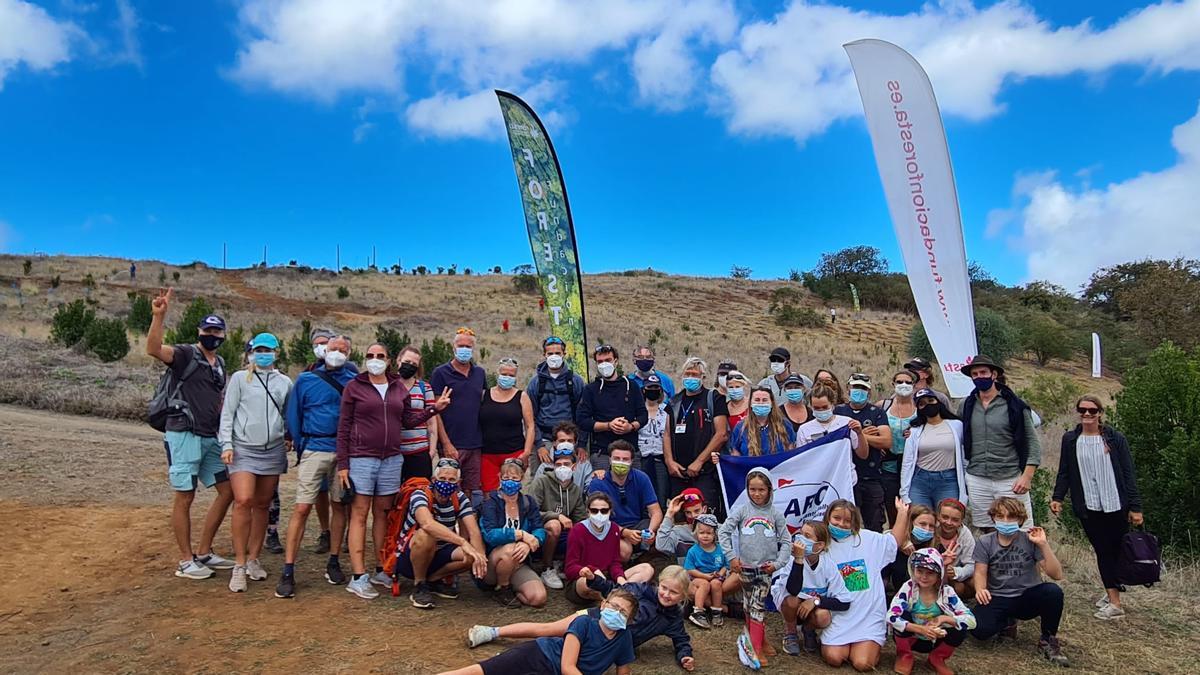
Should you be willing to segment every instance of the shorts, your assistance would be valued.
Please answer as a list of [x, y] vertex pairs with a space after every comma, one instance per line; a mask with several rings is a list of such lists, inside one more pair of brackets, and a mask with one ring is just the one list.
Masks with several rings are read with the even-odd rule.
[[216, 437], [200, 437], [188, 431], [167, 431], [163, 440], [169, 467], [168, 476], [171, 487], [177, 491], [194, 491], [200, 482], [206, 487], [212, 487], [218, 483], [228, 481], [227, 467], [221, 460], [221, 449]]
[[478, 663], [484, 675], [511, 675], [515, 673], [520, 673], [530, 675], [557, 675], [559, 671], [550, 661], [540, 647], [536, 639], [519, 644], [504, 652], [491, 658]]
[[[527, 562], [515, 568], [510, 578], [510, 586], [515, 590], [527, 583], [535, 581], [542, 584], [539, 574], [531, 568]], [[494, 570], [489, 564], [489, 568], [483, 580], [486, 585], [490, 587], [494, 587], [498, 581]]]
[[504, 461], [511, 458], [520, 458], [523, 454], [523, 449], [518, 451], [502, 454], [485, 453], [480, 455], [480, 479], [481, 487], [484, 492], [493, 492], [499, 489], [500, 481], [499, 475], [501, 466]]
[[296, 504], [314, 504], [322, 488], [326, 488], [330, 495], [330, 499], [335, 502], [340, 502], [342, 495], [341, 483], [336, 474], [336, 459], [335, 452], [329, 451], [303, 451], [297, 469], [297, 485]]
[[458, 459], [460, 466], [460, 487], [470, 497], [472, 492], [481, 490], [481, 452], [479, 448], [467, 449], [458, 448]]
[[996, 498], [1006, 496], [1015, 498], [1024, 504], [1028, 515], [1021, 528], [1028, 529], [1034, 525], [1031, 499], [1029, 491], [1022, 495], [1017, 495], [1012, 492], [1012, 484], [1016, 481], [1017, 477], [996, 480], [975, 476], [966, 472], [966, 485], [972, 525], [977, 528], [993, 528], [994, 524], [988, 513], [989, 508]]
[[[443, 568], [453, 560], [453, 554], [459, 547], [450, 543], [438, 542], [432, 559], [426, 572], [426, 576]], [[395, 572], [401, 576], [410, 579], [415, 579], [415, 574], [412, 564], [411, 555], [411, 549], [407, 548], [396, 559]]]
[[277, 476], [287, 472], [287, 454], [284, 445], [268, 449], [248, 448], [235, 445], [233, 449], [233, 460], [227, 470], [230, 475], [238, 473], [249, 473], [260, 476]]
[[403, 455], [395, 455], [383, 459], [371, 457], [349, 457], [349, 476], [356, 494], [367, 496], [385, 496], [399, 493], [403, 459]]
[[431, 479], [433, 466], [433, 462], [428, 450], [404, 455], [404, 461], [401, 474], [401, 479], [402, 483], [413, 477], [419, 477], [427, 479]]

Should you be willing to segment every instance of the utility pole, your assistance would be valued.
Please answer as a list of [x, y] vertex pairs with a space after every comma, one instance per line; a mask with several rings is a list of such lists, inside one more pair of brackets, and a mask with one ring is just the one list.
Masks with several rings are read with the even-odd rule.
[[341, 267], [340, 262], [340, 243], [336, 247], [336, 260], [335, 273], [340, 274]]
[[264, 269], [267, 265], [267, 245], [264, 245], [263, 262]]
[[370, 267], [375, 267], [377, 262], [376, 250], [376, 246], [372, 245], [371, 263]]
[[227, 243], [223, 241], [222, 264], [222, 270], [227, 269]]

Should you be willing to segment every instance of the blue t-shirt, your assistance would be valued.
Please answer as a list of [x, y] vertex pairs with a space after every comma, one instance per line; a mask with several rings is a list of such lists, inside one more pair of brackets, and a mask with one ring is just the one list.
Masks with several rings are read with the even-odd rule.
[[711, 574], [729, 566], [721, 546], [716, 546], [712, 552], [705, 552], [697, 542], [688, 551], [683, 566], [687, 570], [695, 570], [705, 574]]
[[[572, 621], [566, 633], [576, 635], [580, 642], [580, 650], [576, 666], [585, 675], [601, 675], [613, 665], [622, 666], [630, 664], [635, 660], [632, 636], [629, 630], [619, 631], [611, 640], [604, 635], [598, 620], [587, 616], [579, 616]], [[561, 665], [564, 637], [545, 637], [537, 638], [538, 646], [552, 665], [555, 673], [561, 673]]]
[[481, 407], [483, 390], [487, 387], [485, 369], [472, 364], [466, 377], [456, 370], [450, 362], [439, 366], [435, 369], [429, 383], [436, 397], [446, 388], [452, 391], [451, 403], [440, 415], [440, 423], [443, 424], [450, 441], [459, 449], [480, 449], [483, 445], [482, 431], [479, 422], [479, 412]]
[[612, 520], [622, 527], [631, 527], [637, 525], [645, 516], [647, 506], [657, 503], [657, 497], [649, 477], [641, 470], [631, 469], [624, 486], [619, 486], [612, 482], [612, 473], [608, 471], [603, 479], [593, 479], [588, 486], [590, 492], [604, 492], [612, 498], [614, 508]]

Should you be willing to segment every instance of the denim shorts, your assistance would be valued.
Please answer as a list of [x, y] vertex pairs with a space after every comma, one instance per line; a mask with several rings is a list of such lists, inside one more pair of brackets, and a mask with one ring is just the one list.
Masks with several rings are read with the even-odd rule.
[[387, 496], [400, 492], [402, 467], [404, 459], [403, 455], [394, 455], [384, 459], [369, 457], [349, 457], [349, 476], [356, 494], [368, 496]]
[[221, 461], [221, 448], [216, 438], [198, 436], [189, 431], [165, 431], [164, 446], [168, 461], [170, 486], [177, 491], [194, 491], [200, 482], [207, 487], [211, 487], [220, 482], [228, 481], [227, 466]]

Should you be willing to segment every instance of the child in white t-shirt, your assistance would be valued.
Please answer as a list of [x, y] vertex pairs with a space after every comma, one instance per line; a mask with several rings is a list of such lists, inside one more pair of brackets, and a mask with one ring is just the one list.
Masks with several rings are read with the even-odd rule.
[[794, 560], [790, 567], [777, 572], [772, 583], [772, 600], [783, 616], [785, 624], [783, 647], [785, 653], [795, 656], [800, 655], [800, 643], [797, 633], [797, 625], [802, 622], [805, 652], [814, 653], [818, 651], [817, 632], [829, 626], [833, 613], [849, 609], [851, 597], [837, 568], [827, 552], [832, 541], [826, 524], [817, 520], [804, 523], [799, 533], [795, 536], [792, 550]]

